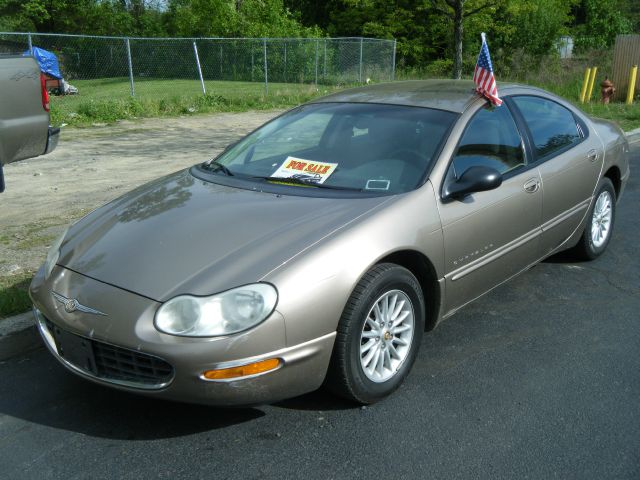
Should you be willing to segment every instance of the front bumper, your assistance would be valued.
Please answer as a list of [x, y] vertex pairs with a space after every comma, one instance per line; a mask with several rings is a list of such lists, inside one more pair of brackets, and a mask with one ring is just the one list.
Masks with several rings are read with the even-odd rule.
[[[271, 403], [315, 390], [322, 384], [327, 370], [335, 337], [335, 332], [292, 346], [286, 345], [284, 319], [277, 311], [252, 330], [228, 337], [200, 338], [177, 337], [160, 333], [153, 326], [153, 317], [160, 304], [151, 300], [89, 278], [61, 267], [55, 267], [48, 280], [44, 280], [42, 269], [36, 274], [30, 289], [40, 333], [48, 349], [70, 371], [93, 382], [136, 393], [173, 400], [223, 406]], [[170, 365], [172, 373], [161, 381], [148, 383], [105, 377], [98, 369], [69, 360], [59, 350], [51, 328], [58, 328], [90, 344], [124, 352], [125, 362], [136, 356], [145, 360], [150, 357], [156, 358]], [[222, 381], [212, 381], [201, 378], [204, 371], [246, 364], [276, 357], [282, 362], [277, 369], [259, 375]], [[69, 313], [63, 304], [53, 297], [51, 290], [107, 314], [103, 316], [76, 311]]]

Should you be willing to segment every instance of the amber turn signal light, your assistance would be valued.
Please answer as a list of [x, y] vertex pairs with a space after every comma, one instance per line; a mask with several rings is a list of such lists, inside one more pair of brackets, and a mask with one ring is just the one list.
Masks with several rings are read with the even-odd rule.
[[223, 380], [236, 378], [254, 375], [267, 372], [278, 368], [282, 362], [277, 358], [273, 358], [240, 366], [228, 368], [204, 371], [203, 378], [210, 380]]

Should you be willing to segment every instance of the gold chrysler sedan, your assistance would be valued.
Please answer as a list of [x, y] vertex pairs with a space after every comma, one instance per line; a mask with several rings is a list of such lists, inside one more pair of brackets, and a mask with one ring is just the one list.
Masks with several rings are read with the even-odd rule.
[[72, 372], [93, 382], [155, 397], [215, 405], [246, 405], [270, 402], [312, 391], [323, 385], [354, 402], [374, 403], [394, 391], [409, 373], [421, 343], [422, 334], [475, 299], [552, 254], [570, 248], [587, 260], [601, 255], [611, 239], [617, 202], [629, 177], [628, 144], [619, 128], [609, 122], [592, 119], [564, 100], [539, 89], [515, 85], [501, 85], [502, 106], [494, 108], [474, 92], [471, 81], [416, 81], [391, 83], [349, 90], [313, 101], [279, 116], [222, 152], [217, 158], [149, 183], [92, 212], [72, 226], [56, 241], [29, 288], [40, 333], [53, 356]]

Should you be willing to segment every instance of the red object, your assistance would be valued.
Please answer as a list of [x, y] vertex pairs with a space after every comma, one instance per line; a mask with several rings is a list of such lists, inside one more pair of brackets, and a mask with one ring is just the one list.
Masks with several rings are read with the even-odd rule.
[[46, 85], [47, 90], [50, 91], [56, 89], [61, 89], [61, 79], [56, 78], [49, 75], [45, 73], [43, 73], [45, 77]]
[[42, 104], [44, 110], [48, 112], [50, 111], [50, 100], [46, 85], [46, 78], [45, 76], [42, 72], [40, 75], [41, 88]]

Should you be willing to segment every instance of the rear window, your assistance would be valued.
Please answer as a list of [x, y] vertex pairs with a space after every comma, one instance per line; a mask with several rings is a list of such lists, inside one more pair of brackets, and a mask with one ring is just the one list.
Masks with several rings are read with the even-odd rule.
[[555, 102], [538, 97], [528, 96], [514, 96], [513, 99], [524, 118], [532, 135], [536, 154], [538, 158], [547, 158], [567, 149], [581, 141], [581, 137], [578, 130], [576, 119], [571, 111]]

